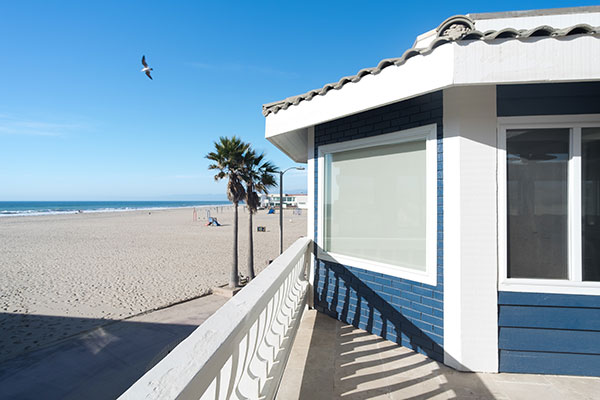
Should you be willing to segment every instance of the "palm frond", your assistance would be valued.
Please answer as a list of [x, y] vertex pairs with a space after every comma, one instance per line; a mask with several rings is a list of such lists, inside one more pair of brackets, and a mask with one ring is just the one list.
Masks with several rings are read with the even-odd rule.
[[259, 154], [249, 146], [245, 152], [243, 158], [242, 178], [246, 186], [246, 196], [245, 200], [251, 213], [256, 211], [260, 202], [260, 198], [257, 192], [267, 193], [267, 188], [275, 185], [275, 179], [273, 175], [279, 170], [269, 161], [264, 161], [265, 156], [264, 152]]

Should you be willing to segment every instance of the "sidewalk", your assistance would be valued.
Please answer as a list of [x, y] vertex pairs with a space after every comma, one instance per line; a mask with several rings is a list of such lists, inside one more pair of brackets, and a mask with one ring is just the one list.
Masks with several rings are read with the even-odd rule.
[[160, 360], [228, 300], [220, 296], [210, 295], [156, 311], [113, 323], [78, 336], [32, 352], [0, 364], [0, 399], [27, 399], [115, 399]]

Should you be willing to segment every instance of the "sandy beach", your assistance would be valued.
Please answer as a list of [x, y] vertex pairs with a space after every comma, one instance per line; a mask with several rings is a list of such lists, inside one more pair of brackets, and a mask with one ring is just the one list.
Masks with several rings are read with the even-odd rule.
[[[198, 209], [198, 220], [194, 222], [192, 208], [178, 209], [0, 218], [0, 362], [104, 324], [197, 297], [209, 292], [211, 288], [227, 283], [232, 259], [232, 228], [233, 212], [231, 207]], [[279, 215], [269, 215], [263, 210], [254, 216], [254, 241], [255, 267], [257, 272], [265, 268], [268, 260], [278, 256], [278, 229]], [[290, 210], [285, 211], [284, 248], [306, 234], [306, 212], [296, 216]], [[248, 213], [240, 206], [239, 243], [240, 273], [247, 275], [248, 229]], [[206, 226], [206, 209], [221, 223], [220, 227]], [[256, 226], [266, 226], [266, 232], [256, 232]]]

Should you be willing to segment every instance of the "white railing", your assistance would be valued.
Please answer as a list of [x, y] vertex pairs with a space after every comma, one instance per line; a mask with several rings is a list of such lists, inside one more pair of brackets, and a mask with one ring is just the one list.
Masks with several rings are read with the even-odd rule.
[[310, 257], [310, 238], [300, 238], [242, 290], [208, 319], [153, 368], [144, 375], [122, 395], [121, 399], [274, 399], [306, 303], [308, 282], [306, 273]]

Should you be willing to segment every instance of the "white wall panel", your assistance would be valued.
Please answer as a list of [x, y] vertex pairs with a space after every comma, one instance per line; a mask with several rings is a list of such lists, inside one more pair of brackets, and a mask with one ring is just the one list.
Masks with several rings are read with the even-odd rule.
[[451, 88], [444, 91], [444, 316], [444, 334], [445, 362], [458, 369], [487, 372], [498, 372], [497, 305], [497, 245], [496, 168], [496, 95], [495, 86], [478, 86], [474, 87]]

